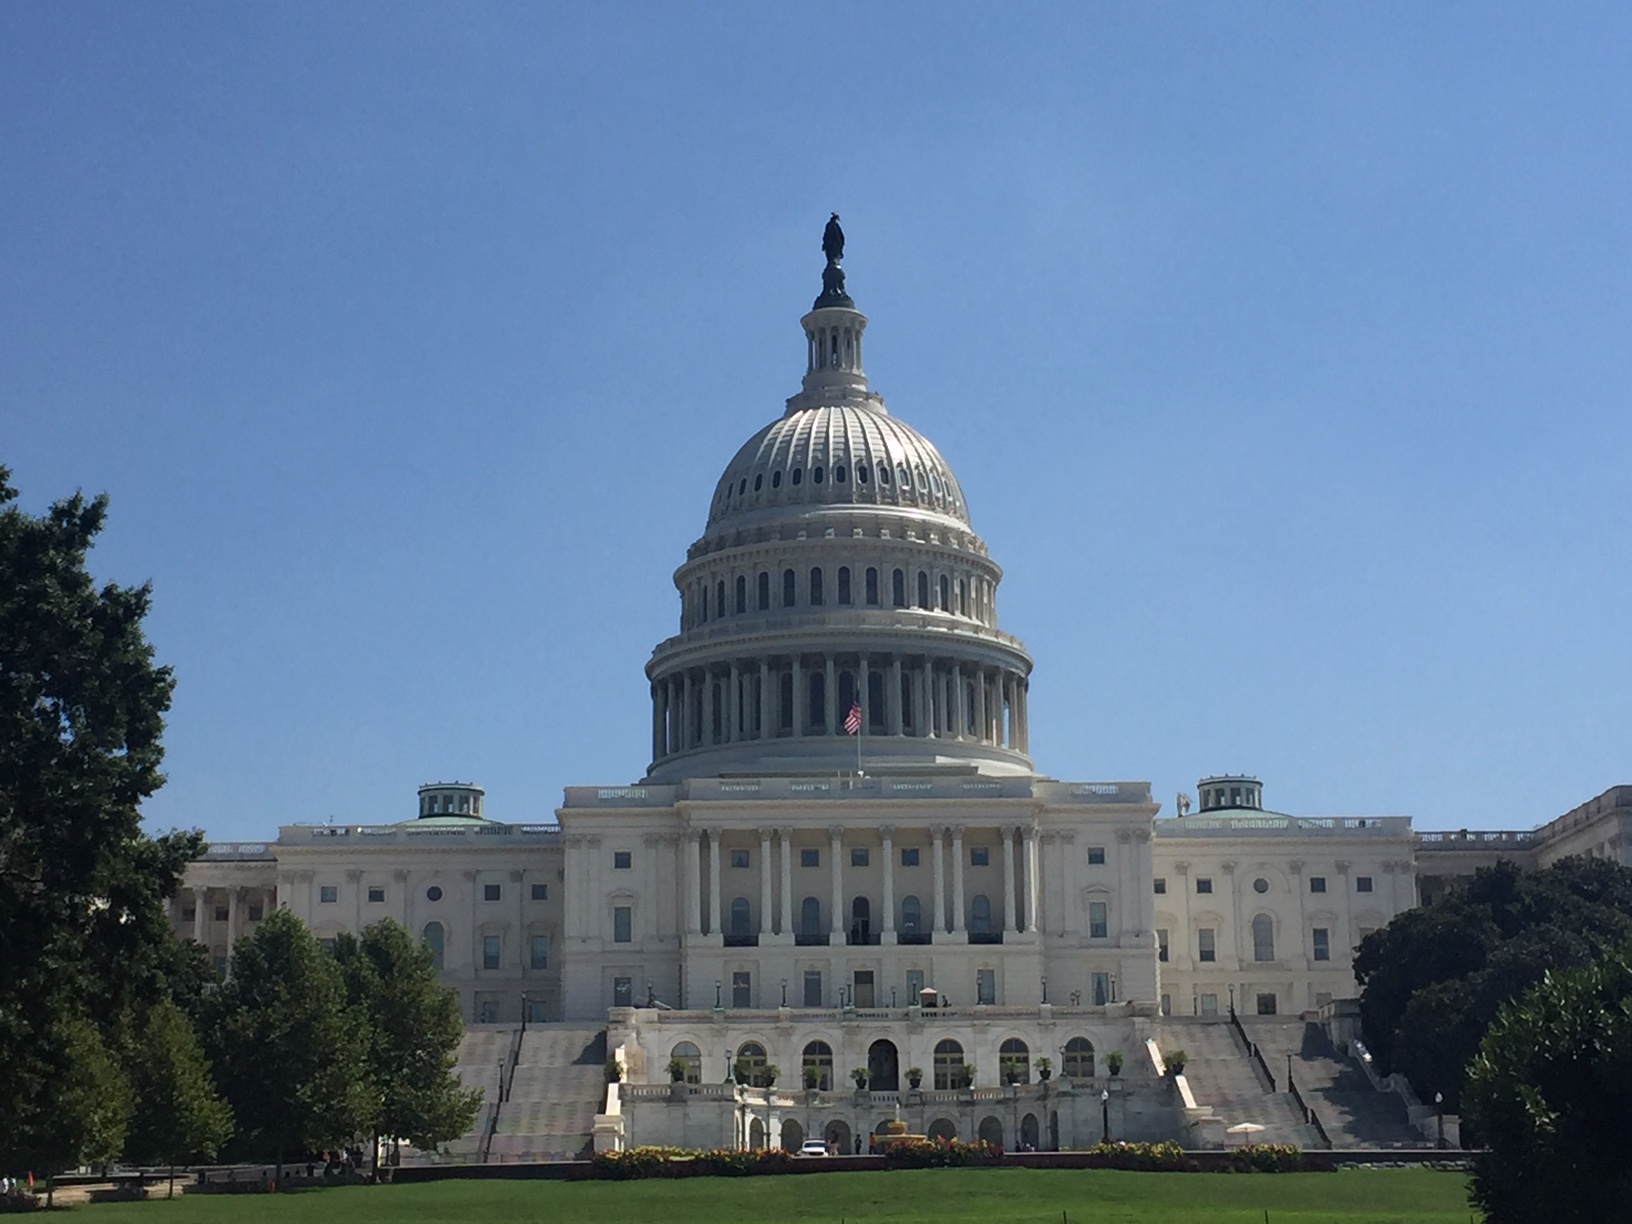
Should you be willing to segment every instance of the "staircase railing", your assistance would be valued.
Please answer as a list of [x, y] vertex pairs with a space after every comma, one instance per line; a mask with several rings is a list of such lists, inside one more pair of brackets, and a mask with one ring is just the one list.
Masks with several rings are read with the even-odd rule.
[[1289, 1067], [1287, 1078], [1288, 1090], [1304, 1114], [1307, 1123], [1315, 1129], [1325, 1149], [1332, 1149], [1334, 1145], [1329, 1134], [1313, 1108], [1309, 1106], [1296, 1084]]
[[489, 1114], [479, 1148], [479, 1161], [484, 1164], [488, 1162], [503, 1104], [510, 1099], [525, 1029], [525, 1020], [512, 1034], [505, 1059], [500, 1063], [496, 1098]]
[[1229, 1009], [1228, 1017], [1230, 1023], [1247, 1048], [1249, 1057], [1255, 1060], [1268, 1082], [1268, 1091], [1273, 1094], [1276, 1090], [1276, 1077], [1267, 1064], [1258, 1045], [1248, 1036], [1232, 1003]]

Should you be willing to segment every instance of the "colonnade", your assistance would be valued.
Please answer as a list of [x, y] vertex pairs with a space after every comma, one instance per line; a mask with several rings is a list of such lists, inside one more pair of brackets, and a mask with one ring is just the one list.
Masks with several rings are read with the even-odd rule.
[[[846, 841], [847, 829], [837, 825], [826, 828], [830, 897], [826, 939], [811, 939], [817, 933], [796, 929], [794, 917], [793, 858], [796, 849], [808, 849], [815, 829], [757, 827], [760, 895], [758, 936], [781, 936], [788, 943], [797, 935], [809, 942], [844, 943], [851, 928], [844, 873], [847, 850], [875, 847], [870, 835], [865, 842]], [[882, 825], [865, 830], [878, 836], [883, 880], [877, 943], [899, 943], [896, 895], [897, 849], [921, 847], [927, 838], [933, 872], [932, 907], [924, 917], [924, 935], [950, 937], [950, 942], [965, 942], [968, 935], [967, 877], [969, 861], [965, 846], [967, 825], [914, 827], [898, 842], [896, 826]], [[687, 832], [684, 855], [684, 909], [686, 929], [691, 936], [722, 935], [729, 927], [728, 899], [722, 887], [722, 847], [728, 830], [714, 827]], [[990, 934], [1039, 932], [1041, 911], [1038, 833], [1033, 826], [1003, 826], [998, 829], [1001, 845], [1003, 902], [1000, 921], [994, 913]], [[773, 838], [778, 846], [780, 887], [773, 893]], [[703, 857], [707, 855], [707, 892], [704, 896]], [[1021, 873], [1016, 872], [1017, 840]], [[951, 866], [948, 897], [948, 850]], [[793, 844], [801, 833], [802, 846]]]
[[860, 706], [863, 734], [974, 741], [1024, 752], [1028, 751], [1027, 679], [1021, 672], [952, 656], [812, 652], [705, 664], [666, 675], [651, 684], [653, 760], [695, 748], [767, 740], [841, 735], [852, 701]]

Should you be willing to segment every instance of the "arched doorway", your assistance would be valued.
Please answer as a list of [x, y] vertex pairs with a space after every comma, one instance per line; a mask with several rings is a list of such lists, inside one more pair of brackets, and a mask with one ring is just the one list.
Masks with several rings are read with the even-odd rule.
[[1035, 1151], [1039, 1148], [1040, 1132], [1039, 1120], [1035, 1114], [1028, 1113], [1023, 1116], [1020, 1126], [1020, 1140], [1023, 1150]]
[[829, 1122], [823, 1132], [824, 1139], [832, 1150], [841, 1155], [852, 1154], [853, 1146], [852, 1132], [848, 1124], [842, 1120], [836, 1119]]
[[873, 1091], [899, 1091], [898, 1051], [894, 1043], [886, 1039], [881, 1039], [872, 1043], [868, 1051], [869, 1088]]
[[750, 1148], [755, 1150], [762, 1149], [765, 1145], [766, 1130], [763, 1120], [755, 1115], [750, 1122], [748, 1137]]
[[1095, 1073], [1095, 1054], [1093, 1045], [1087, 1038], [1079, 1036], [1070, 1039], [1066, 1044], [1063, 1052], [1062, 1075], [1072, 1079], [1093, 1077]]
[[933, 1054], [933, 1087], [937, 1091], [957, 1090], [965, 1087], [964, 1062], [964, 1052], [960, 1043], [952, 1039], [944, 1039], [935, 1046]]
[[870, 919], [870, 902], [866, 896], [856, 896], [852, 903], [852, 919], [849, 943], [854, 946], [864, 946], [871, 944]]
[[1030, 1061], [1029, 1048], [1025, 1042], [1017, 1038], [1010, 1038], [1001, 1044], [999, 1055], [1000, 1069], [1005, 1083], [1014, 1084], [1025, 1084], [1030, 1082]]
[[1003, 1128], [1001, 1120], [996, 1115], [988, 1115], [979, 1122], [977, 1133], [980, 1140], [997, 1147], [1003, 1147]]
[[[824, 1040], [807, 1043], [802, 1054], [801, 1083], [807, 1088], [812, 1087], [825, 1091], [831, 1091], [833, 1087], [833, 1055], [831, 1047]], [[811, 1083], [813, 1077], [815, 1082]]]
[[927, 1130], [928, 1137], [935, 1140], [949, 1141], [957, 1138], [957, 1131], [955, 1123], [949, 1118], [936, 1118], [929, 1126]]
[[797, 1120], [792, 1118], [782, 1120], [780, 1135], [780, 1146], [784, 1151], [793, 1152], [798, 1152], [804, 1142], [804, 1133], [803, 1128]]

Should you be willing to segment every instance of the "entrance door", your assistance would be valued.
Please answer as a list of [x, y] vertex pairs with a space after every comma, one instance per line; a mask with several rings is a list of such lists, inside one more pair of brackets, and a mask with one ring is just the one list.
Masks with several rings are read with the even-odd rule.
[[873, 971], [858, 971], [854, 972], [854, 1006], [858, 1008], [875, 1008], [875, 984]]
[[899, 1091], [898, 1051], [893, 1042], [882, 1039], [872, 1043], [868, 1051], [869, 1088], [873, 1091]]

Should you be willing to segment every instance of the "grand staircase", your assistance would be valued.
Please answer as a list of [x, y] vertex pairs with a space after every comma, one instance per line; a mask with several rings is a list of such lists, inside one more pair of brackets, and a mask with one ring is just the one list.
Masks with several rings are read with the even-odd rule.
[[1258, 1044], [1270, 1067], [1283, 1077], [1289, 1056], [1294, 1081], [1306, 1104], [1315, 1112], [1335, 1148], [1420, 1148], [1433, 1145], [1408, 1122], [1405, 1103], [1393, 1092], [1378, 1092], [1354, 1062], [1339, 1057], [1320, 1025], [1293, 1018], [1242, 1017], [1243, 1027], [1253, 1042]]
[[526, 1030], [487, 1151], [489, 1161], [532, 1161], [576, 1159], [590, 1155], [595, 1115], [604, 1108], [606, 1086], [604, 1067], [607, 1056], [605, 1028], [557, 1024], [532, 1024]]
[[1161, 1023], [1158, 1040], [1164, 1052], [1182, 1048], [1188, 1057], [1184, 1073], [1198, 1105], [1210, 1106], [1227, 1128], [1246, 1123], [1263, 1128], [1252, 1133], [1227, 1135], [1227, 1143], [1292, 1144], [1306, 1149], [1322, 1146], [1319, 1133], [1306, 1122], [1302, 1111], [1279, 1083], [1280, 1091], [1271, 1091], [1266, 1078], [1227, 1019], [1166, 1019]]

